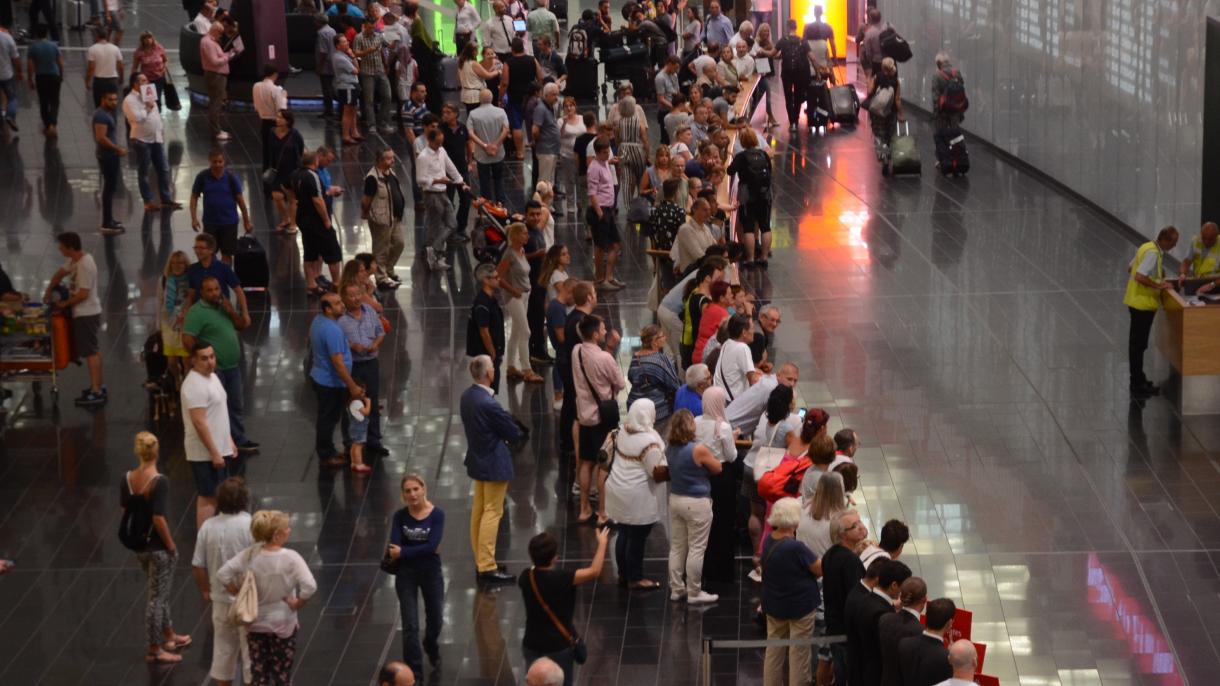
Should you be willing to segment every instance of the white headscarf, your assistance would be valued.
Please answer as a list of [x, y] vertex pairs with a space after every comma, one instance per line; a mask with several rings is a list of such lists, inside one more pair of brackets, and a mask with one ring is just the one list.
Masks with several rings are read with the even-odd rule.
[[640, 398], [631, 404], [616, 441], [617, 448], [620, 454], [636, 458], [641, 456], [650, 444], [654, 444], [660, 449], [664, 450], [664, 441], [654, 427], [656, 410], [654, 404], [650, 399]]

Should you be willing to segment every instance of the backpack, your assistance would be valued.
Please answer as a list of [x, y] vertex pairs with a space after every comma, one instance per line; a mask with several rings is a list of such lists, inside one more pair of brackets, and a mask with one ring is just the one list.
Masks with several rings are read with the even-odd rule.
[[153, 514], [150, 496], [153, 489], [162, 475], [158, 476], [147, 483], [141, 493], [137, 494], [131, 491], [129, 475], [125, 475], [125, 484], [130, 495], [119, 524], [118, 536], [121, 543], [127, 548], [135, 552], [143, 552], [147, 550], [153, 533]]
[[743, 180], [748, 189], [746, 200], [751, 202], [770, 199], [772, 175], [771, 161], [768, 155], [759, 148], [754, 148], [746, 152], [746, 164], [743, 176]]
[[783, 461], [773, 469], [765, 473], [757, 479], [757, 490], [759, 496], [768, 502], [774, 502], [784, 497], [798, 497], [800, 485], [807, 470], [812, 466], [812, 462], [805, 454], [795, 459]]
[[893, 58], [897, 63], [902, 63], [906, 62], [912, 58], [913, 54], [907, 41], [900, 35], [896, 31], [892, 26], [888, 26], [879, 34], [879, 39], [881, 50], [883, 56]]
[[969, 106], [969, 102], [964, 87], [964, 82], [959, 72], [955, 68], [948, 71], [939, 71], [940, 76], [946, 80], [945, 87], [937, 101], [936, 106], [939, 113], [952, 114], [960, 114], [966, 112]]
[[579, 26], [573, 28], [569, 31], [568, 44], [568, 55], [575, 57], [584, 57], [588, 55], [588, 36], [585, 30]]
[[782, 71], [786, 78], [790, 78], [794, 75], [809, 75], [809, 63], [801, 42], [791, 37], [785, 37], [775, 46], [780, 50]]

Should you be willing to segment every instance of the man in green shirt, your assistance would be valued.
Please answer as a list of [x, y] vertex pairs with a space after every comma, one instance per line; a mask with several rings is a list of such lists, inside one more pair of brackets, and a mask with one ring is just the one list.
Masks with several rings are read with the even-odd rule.
[[216, 373], [225, 389], [227, 396], [230, 430], [239, 451], [243, 453], [258, 453], [259, 444], [249, 439], [245, 434], [242, 420], [243, 404], [243, 385], [241, 364], [241, 345], [237, 332], [250, 326], [250, 316], [244, 312], [239, 313], [228, 300], [223, 298], [219, 280], [213, 276], [203, 278], [200, 294], [201, 299], [193, 304], [187, 312], [183, 324], [183, 341], [188, 350], [193, 349], [197, 340], [208, 341], [215, 349], [216, 363]]
[[539, 52], [538, 42], [544, 37], [549, 38], [551, 46], [558, 46], [559, 30], [558, 20], [555, 14], [549, 10], [549, 0], [538, 0], [536, 7], [527, 14], [527, 27], [530, 37], [533, 41], [535, 54]]

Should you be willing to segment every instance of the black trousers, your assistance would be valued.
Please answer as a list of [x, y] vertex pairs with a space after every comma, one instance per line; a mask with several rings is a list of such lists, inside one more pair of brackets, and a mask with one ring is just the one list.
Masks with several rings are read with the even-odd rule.
[[1130, 318], [1129, 341], [1128, 346], [1130, 386], [1144, 385], [1148, 380], [1144, 373], [1143, 358], [1147, 348], [1156, 310], [1146, 311], [1128, 307]]
[[323, 100], [323, 115], [328, 116], [333, 115], [335, 110], [334, 104], [335, 102], [334, 79], [334, 75], [325, 75], [319, 74]]
[[[371, 409], [368, 419], [369, 423], [366, 442], [366, 446], [382, 446], [382, 440], [380, 426], [379, 395], [379, 362], [377, 358], [369, 360], [353, 361], [351, 373], [354, 380], [365, 385], [366, 394], [370, 401]], [[351, 413], [342, 411], [341, 428], [345, 449], [350, 447], [351, 442], [347, 432], [351, 419]]]
[[[468, 236], [469, 215], [472, 201], [470, 193], [462, 190], [457, 186], [450, 185], [446, 192], [455, 209], [457, 228], [456, 234], [464, 236]], [[457, 165], [465, 184], [469, 185], [470, 181], [468, 168], [463, 165]]]
[[546, 288], [533, 283], [527, 301], [527, 319], [530, 329], [530, 334], [528, 344], [530, 357], [547, 358], [547, 341], [545, 321]]
[[[55, 3], [50, 0], [32, 0], [29, 9], [29, 16], [31, 29], [40, 24], [44, 24], [48, 27], [50, 36], [53, 41], [59, 42], [61, 38], [59, 23], [56, 18], [56, 8]], [[39, 19], [41, 15], [41, 22]]]
[[657, 117], [660, 127], [660, 143], [665, 144], [669, 144], [670, 142], [667, 129], [665, 126], [665, 117], [669, 114], [671, 110], [663, 109], [658, 109]]
[[41, 120], [44, 126], [57, 125], [57, 120], [60, 103], [60, 92], [62, 81], [61, 76], [46, 74], [35, 75], [35, 82], [37, 94], [39, 101], [39, 109]]
[[647, 537], [655, 524], [632, 525], [618, 524], [616, 528], [615, 553], [615, 560], [618, 567], [619, 575], [625, 578], [628, 583], [633, 583], [644, 579], [644, 554]]
[[809, 84], [809, 79], [790, 79], [781, 77], [781, 84], [790, 126], [799, 126], [800, 107], [806, 98]]
[[262, 170], [266, 170], [274, 166], [271, 160], [271, 141], [276, 123], [274, 119], [260, 119], [260, 132], [262, 155]]
[[572, 370], [568, 369], [568, 364], [558, 363], [563, 381], [565, 390], [561, 406], [560, 419], [558, 429], [561, 455], [569, 456], [575, 453], [575, 446], [572, 434], [572, 428], [577, 416], [576, 402]]
[[334, 429], [339, 423], [346, 406], [348, 393], [346, 387], [334, 387], [324, 386], [311, 379], [316, 399], [317, 409], [315, 432], [315, 449], [318, 457], [322, 460], [329, 459], [337, 453], [334, 447], [333, 438]]

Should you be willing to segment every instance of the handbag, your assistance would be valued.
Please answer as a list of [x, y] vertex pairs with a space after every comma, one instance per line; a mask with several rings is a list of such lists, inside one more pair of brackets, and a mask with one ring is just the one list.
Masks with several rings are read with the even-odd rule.
[[780, 425], [777, 423], [773, 429], [772, 432], [765, 445], [759, 448], [754, 460], [754, 478], [756, 483], [760, 480], [763, 475], [778, 466], [786, 452], [786, 448], [781, 447], [777, 448], [771, 445]]
[[613, 397], [603, 400], [599, 396], [594, 385], [592, 383], [583, 364], [583, 351], [578, 350], [578, 358], [583, 377], [584, 377], [591, 393], [598, 404], [599, 420], [600, 424], [605, 425], [618, 426], [620, 419], [620, 413], [617, 400]]
[[892, 110], [895, 92], [892, 87], [887, 86], [878, 89], [869, 102], [868, 108], [871, 115], [879, 117], [885, 117], [889, 115]]
[[166, 108], [172, 111], [180, 111], [182, 108], [180, 98], [175, 86], [170, 79], [168, 71], [167, 70], [163, 90], [163, 94]]
[[553, 612], [542, 596], [537, 585], [535, 575], [535, 568], [531, 568], [529, 572], [530, 584], [535, 597], [541, 607], [550, 619], [563, 638], [568, 641], [573, 651], [573, 657], [576, 664], [584, 664], [588, 657], [587, 647], [583, 639], [572, 634]]
[[396, 576], [400, 568], [401, 558], [392, 558], [387, 550], [383, 557], [380, 561], [379, 566], [382, 571], [392, 576]]
[[597, 454], [597, 463], [600, 469], [608, 473], [612, 469], [617, 449], [616, 443], [617, 439], [618, 429], [615, 429], [608, 434]]
[[246, 550], [245, 570], [240, 587], [229, 610], [228, 619], [238, 627], [241, 661], [245, 683], [250, 683], [252, 679], [252, 667], [249, 653], [248, 634], [249, 626], [257, 619], [259, 603], [256, 579], [251, 567], [253, 558], [261, 548], [261, 544], [255, 544]]
[[633, 224], [645, 224], [650, 220], [653, 207], [650, 201], [643, 196], [638, 196], [631, 202], [626, 215], [626, 222]]

